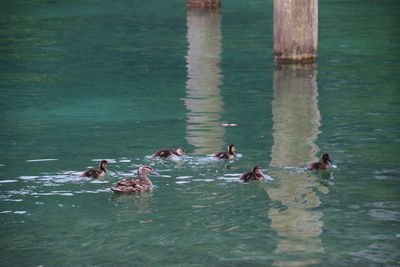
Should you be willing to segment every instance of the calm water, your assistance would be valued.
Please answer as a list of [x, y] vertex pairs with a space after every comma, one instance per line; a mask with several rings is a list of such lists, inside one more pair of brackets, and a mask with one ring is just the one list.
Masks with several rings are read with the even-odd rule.
[[[272, 55], [272, 1], [224, 1], [221, 12], [187, 12], [183, 1], [90, 1], [3, 0], [0, 4], [0, 102], [1, 118], [0, 145], [0, 256], [2, 266], [129, 265], [154, 266], [180, 265], [239, 266], [400, 266], [400, 92], [400, 37], [399, 30], [400, 5], [398, 1], [320, 1], [319, 64], [274, 66]], [[114, 195], [109, 189], [118, 179], [135, 176], [137, 167], [144, 163], [152, 165], [161, 175], [150, 177], [156, 186], [154, 192], [138, 195]], [[90, 167], [96, 167], [100, 159], [110, 159], [110, 174], [103, 180], [80, 179], [77, 174]], [[336, 166], [331, 171], [317, 174], [304, 171], [306, 164], [317, 159], [322, 152], [329, 152]], [[259, 164], [265, 168], [272, 181], [243, 184], [238, 182], [239, 175]], [[155, 160], [148, 157], [158, 149], [184, 147], [189, 155], [181, 160]], [[236, 144], [241, 157], [229, 162], [212, 160], [209, 155], [224, 149], [230, 143]]]

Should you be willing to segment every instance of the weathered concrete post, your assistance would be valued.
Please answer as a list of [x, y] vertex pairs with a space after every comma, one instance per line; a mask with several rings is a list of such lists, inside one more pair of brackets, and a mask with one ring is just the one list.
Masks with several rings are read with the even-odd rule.
[[297, 61], [315, 61], [317, 57], [318, 33], [318, 0], [274, 0], [274, 58], [276, 62]]
[[219, 8], [221, 5], [221, 0], [187, 0], [187, 7], [190, 8]]

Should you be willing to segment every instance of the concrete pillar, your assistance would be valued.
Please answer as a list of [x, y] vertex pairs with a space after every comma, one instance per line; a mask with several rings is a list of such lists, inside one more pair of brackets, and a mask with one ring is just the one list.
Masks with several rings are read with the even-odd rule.
[[305, 61], [315, 61], [317, 57], [318, 33], [318, 0], [274, 0], [274, 58], [276, 62]]

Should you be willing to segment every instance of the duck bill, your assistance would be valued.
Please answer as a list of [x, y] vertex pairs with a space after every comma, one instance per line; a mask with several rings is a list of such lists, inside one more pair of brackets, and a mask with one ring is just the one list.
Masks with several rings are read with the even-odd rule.
[[159, 176], [161, 175], [157, 172], [153, 170], [150, 172], [155, 175]]

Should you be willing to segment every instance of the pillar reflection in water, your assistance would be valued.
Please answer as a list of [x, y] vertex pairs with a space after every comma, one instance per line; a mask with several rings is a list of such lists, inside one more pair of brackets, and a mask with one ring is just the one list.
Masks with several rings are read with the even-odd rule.
[[[320, 117], [318, 106], [317, 70], [314, 64], [303, 65], [293, 64], [275, 66], [273, 86], [274, 96], [272, 104], [274, 127], [271, 167], [297, 167], [304, 168], [309, 162], [317, 159], [318, 148], [315, 143], [319, 131]], [[320, 219], [323, 215], [320, 210], [314, 209], [320, 205], [320, 198], [313, 189], [317, 188], [326, 193], [327, 188], [321, 188], [315, 176], [310, 175], [295, 168], [283, 168], [271, 174], [279, 178], [280, 188], [268, 188], [268, 193], [272, 202], [279, 203], [278, 207], [271, 207], [268, 215], [271, 220], [271, 227], [277, 232], [279, 239], [275, 253], [288, 255], [291, 259], [273, 262], [275, 266], [305, 266], [318, 263], [317, 259], [309, 255], [324, 252], [320, 237], [323, 224]], [[308, 254], [307, 259], [302, 260], [300, 256]]]
[[189, 143], [195, 147], [195, 153], [209, 154], [226, 146], [223, 139], [225, 130], [221, 124], [221, 114], [223, 110], [223, 101], [219, 87], [222, 82], [222, 74], [218, 65], [220, 62], [220, 55], [222, 51], [221, 38], [221, 15], [219, 10], [197, 9], [188, 9], [187, 16], [187, 38], [189, 47], [187, 57], [187, 68], [188, 78], [186, 86], [187, 90], [187, 95], [185, 99], [185, 105], [188, 110], [187, 133], [187, 139]]

